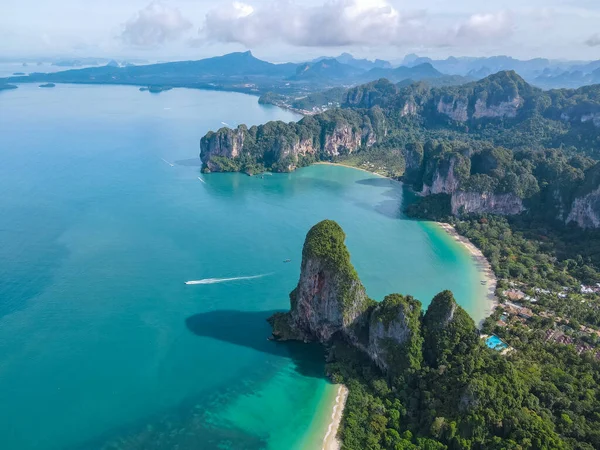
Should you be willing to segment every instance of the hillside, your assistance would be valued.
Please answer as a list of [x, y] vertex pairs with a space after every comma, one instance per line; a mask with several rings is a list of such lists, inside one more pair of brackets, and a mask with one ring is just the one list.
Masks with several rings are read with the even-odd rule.
[[[349, 160], [366, 168], [375, 161], [385, 161], [389, 175], [401, 178], [427, 199], [420, 202], [421, 210], [413, 209], [412, 214], [424, 217], [478, 213], [517, 214], [526, 210], [540, 210], [550, 218], [585, 226], [600, 226], [599, 179], [587, 173], [599, 156], [600, 128], [600, 86], [589, 86], [573, 90], [543, 91], [530, 85], [513, 71], [497, 73], [479, 81], [458, 86], [434, 87], [422, 82], [403, 87], [383, 79], [350, 89], [342, 96], [342, 107], [290, 124], [268, 124], [248, 129], [239, 126], [237, 130], [221, 129], [202, 138], [201, 157], [206, 171], [225, 171], [238, 170], [253, 173], [265, 170], [288, 171], [319, 160]], [[584, 183], [588, 188], [583, 192], [579, 187]]]
[[336, 80], [347, 81], [352, 79], [363, 71], [350, 65], [344, 64], [335, 59], [323, 59], [316, 62], [313, 62], [301, 64], [296, 68], [296, 73], [289, 79], [298, 81], [307, 80], [319, 80], [323, 81], [332, 80]]
[[[342, 228], [335, 221], [325, 220], [313, 226], [308, 233], [304, 244], [298, 284], [290, 293], [290, 312], [277, 312], [268, 320], [273, 328], [271, 339], [279, 341], [298, 340], [305, 342], [315, 341], [324, 345], [327, 353], [327, 373], [333, 381], [348, 386], [349, 395], [344, 412], [341, 434], [344, 449], [466, 450], [503, 449], [542, 450], [591, 450], [600, 444], [598, 425], [598, 361], [593, 358], [593, 350], [580, 356], [572, 349], [545, 345], [536, 332], [532, 332], [520, 341], [518, 331], [508, 337], [520, 349], [509, 348], [501, 352], [486, 346], [470, 316], [457, 303], [451, 291], [442, 291], [434, 297], [423, 315], [421, 302], [409, 295], [389, 294], [379, 302], [370, 299], [352, 263]], [[492, 329], [494, 320], [489, 319], [485, 326]], [[585, 394], [573, 390], [584, 387]]]

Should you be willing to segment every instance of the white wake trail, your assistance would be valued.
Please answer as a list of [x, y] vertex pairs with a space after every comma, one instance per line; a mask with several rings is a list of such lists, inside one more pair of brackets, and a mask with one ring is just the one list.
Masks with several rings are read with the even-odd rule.
[[175, 165], [171, 163], [170, 162], [163, 158], [161, 158], [162, 160], [163, 161], [169, 165], [169, 166], [173, 167]]
[[230, 125], [225, 122], [222, 121], [221, 123], [226, 126], [230, 128], [232, 128]]
[[200, 180], [202, 183], [206, 183], [201, 177], [197, 177], [199, 181]]
[[262, 274], [258, 275], [237, 277], [225, 278], [210, 278], [198, 280], [193, 280], [185, 282], [186, 285], [196, 285], [213, 284], [233, 281], [244, 280], [248, 280], [261, 278], [267, 276], [272, 275], [272, 273], [268, 273], [266, 274]]

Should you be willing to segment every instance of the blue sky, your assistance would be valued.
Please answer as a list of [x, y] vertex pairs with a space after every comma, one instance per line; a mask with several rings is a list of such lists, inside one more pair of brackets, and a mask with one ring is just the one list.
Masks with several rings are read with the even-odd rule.
[[559, 59], [600, 59], [600, 0], [501, 0], [492, 2], [483, 0], [422, 0], [415, 2], [388, 0], [243, 0], [239, 1], [179, 0], [159, 1], [137, 0], [3, 0], [0, 22], [0, 56], [30, 57], [49, 56], [89, 56], [134, 57], [152, 60], [197, 58], [250, 49], [258, 56], [276, 61], [298, 61], [322, 55], [332, 55], [347, 51], [362, 57], [400, 60], [407, 52], [434, 57], [508, 55], [520, 58], [545, 57]]

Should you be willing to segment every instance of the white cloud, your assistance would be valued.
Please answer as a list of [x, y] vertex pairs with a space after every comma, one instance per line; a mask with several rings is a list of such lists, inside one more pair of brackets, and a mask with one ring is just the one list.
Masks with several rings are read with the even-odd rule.
[[456, 34], [457, 38], [478, 40], [481, 39], [495, 39], [509, 36], [513, 32], [514, 25], [511, 14], [506, 11], [501, 11], [496, 13], [477, 14], [471, 15], [466, 22], [459, 26]]
[[588, 46], [593, 47], [600, 46], [600, 33], [596, 33], [593, 35], [588, 39], [585, 42]]
[[386, 0], [329, 0], [322, 4], [308, 7], [289, 0], [280, 0], [260, 7], [238, 2], [223, 4], [208, 12], [203, 26], [200, 30], [201, 37], [210, 41], [242, 44], [250, 48], [268, 42], [281, 43], [309, 47], [333, 47], [355, 45], [402, 45], [409, 44], [435, 46], [449, 46], [468, 39], [486, 40], [509, 35], [513, 30], [511, 16], [508, 12], [473, 15], [464, 23], [441, 29], [431, 23], [431, 17], [424, 11], [400, 12]]
[[169, 7], [159, 2], [152, 2], [133, 17], [125, 24], [120, 37], [125, 44], [140, 47], [156, 47], [170, 41], [178, 39], [185, 31], [189, 30], [192, 26], [191, 22], [184, 18], [178, 9]]

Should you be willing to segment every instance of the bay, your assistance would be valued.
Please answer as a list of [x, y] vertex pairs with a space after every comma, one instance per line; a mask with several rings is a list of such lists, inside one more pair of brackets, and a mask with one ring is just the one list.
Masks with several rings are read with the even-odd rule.
[[464, 249], [433, 224], [405, 220], [400, 210], [408, 194], [399, 183], [345, 167], [317, 165], [291, 173], [250, 177], [240, 174], [201, 174], [197, 156], [199, 140], [208, 130], [241, 123], [257, 124], [272, 120], [298, 120], [297, 114], [258, 104], [256, 98], [239, 94], [180, 89], [154, 95], [132, 87], [59, 85], [51, 90], [23, 84], [17, 90], [0, 92], [0, 406], [0, 445], [6, 449], [33, 450], [118, 448], [127, 449], [223, 449], [285, 449], [319, 448], [326, 429], [334, 387], [323, 376], [323, 356], [319, 347], [267, 342], [270, 331], [266, 318], [274, 311], [289, 308], [288, 292], [297, 284], [303, 239], [310, 226], [326, 218], [337, 220], [345, 230], [353, 262], [371, 297], [379, 300], [391, 292], [411, 293], [427, 305], [435, 293], [449, 288], [474, 318], [481, 319], [485, 306], [478, 269]]

